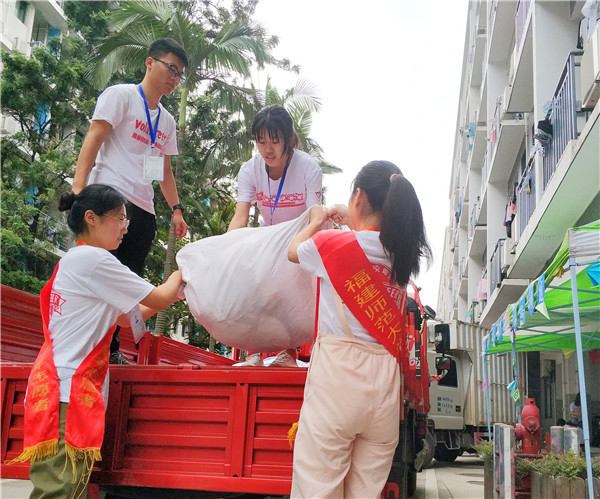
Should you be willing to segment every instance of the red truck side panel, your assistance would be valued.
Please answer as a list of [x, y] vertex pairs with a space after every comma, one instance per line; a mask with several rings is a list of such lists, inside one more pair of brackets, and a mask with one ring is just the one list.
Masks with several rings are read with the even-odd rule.
[[6, 478], [28, 479], [29, 463], [6, 466], [5, 462], [15, 458], [22, 452], [23, 446], [24, 414], [24, 401], [26, 387], [31, 365], [27, 364], [9, 366], [3, 364], [1, 374], [1, 404], [2, 412], [1, 417], [2, 421], [1, 430], [1, 452], [0, 457], [2, 465], [0, 476]]
[[107, 414], [107, 428], [102, 454], [108, 458], [99, 463], [100, 469], [92, 478], [100, 484], [222, 491], [252, 491], [256, 493], [288, 494], [292, 464], [292, 452], [287, 441], [287, 433], [292, 424], [297, 421], [303, 396], [306, 369], [192, 368], [179, 369], [141, 366], [133, 369], [116, 365], [111, 371], [111, 386]]

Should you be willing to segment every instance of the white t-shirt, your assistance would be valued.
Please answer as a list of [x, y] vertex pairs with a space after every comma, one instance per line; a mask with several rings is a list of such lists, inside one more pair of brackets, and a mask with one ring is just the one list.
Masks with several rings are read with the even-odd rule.
[[[49, 334], [52, 340], [53, 355], [60, 382], [60, 402], [69, 402], [71, 378], [81, 363], [115, 323], [118, 316], [128, 312], [149, 294], [154, 289], [153, 285], [144, 280], [118, 261], [111, 253], [104, 249], [86, 245], [71, 248], [60, 262], [51, 293], [50, 302]], [[102, 392], [106, 399], [107, 381]]]
[[[150, 213], [155, 214], [153, 201], [154, 193], [151, 180], [144, 178], [144, 156], [169, 156], [178, 154], [175, 122], [171, 114], [159, 103], [160, 115], [155, 147], [151, 148], [150, 135], [144, 101], [136, 84], [118, 84], [105, 89], [98, 98], [92, 120], [104, 120], [111, 124], [113, 128], [99, 150], [94, 167], [89, 175], [88, 184], [99, 183], [110, 185], [125, 195], [130, 202]], [[154, 129], [159, 108], [150, 111], [151, 125]]]
[[[237, 202], [257, 203], [263, 219], [263, 225], [273, 225], [295, 219], [310, 207], [321, 202], [322, 172], [315, 160], [304, 151], [294, 150], [286, 175], [279, 199], [275, 206], [275, 202], [281, 179], [271, 180], [267, 174], [265, 161], [259, 153], [241, 167], [238, 177], [238, 191]], [[276, 207], [271, 218], [271, 206]]]
[[[324, 266], [321, 257], [313, 240], [309, 239], [298, 247], [298, 256], [301, 267], [305, 270], [321, 278], [321, 286], [319, 306], [319, 320], [318, 329], [321, 333], [345, 336], [335, 306], [335, 291]], [[379, 232], [366, 230], [355, 232], [358, 242], [376, 272], [381, 272], [389, 280], [391, 265], [390, 259], [386, 255], [379, 239]], [[378, 343], [353, 315], [344, 303], [343, 308], [345, 317], [352, 333], [357, 339], [368, 342]], [[396, 285], [385, 284], [391, 296], [397, 304], [400, 300], [403, 289]]]

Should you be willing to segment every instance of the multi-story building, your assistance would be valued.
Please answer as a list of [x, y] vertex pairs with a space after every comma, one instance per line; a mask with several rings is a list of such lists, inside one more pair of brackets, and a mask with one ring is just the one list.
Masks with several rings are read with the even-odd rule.
[[[600, 218], [600, 68], [600, 6], [598, 1], [478, 0], [470, 2], [469, 8], [450, 188], [451, 217], [446, 233], [437, 316], [456, 325], [454, 343], [457, 348], [470, 348], [480, 359], [481, 339], [504, 312], [542, 272], [555, 255], [569, 227], [585, 224]], [[518, 354], [519, 373], [527, 395], [536, 399], [546, 428], [565, 415], [570, 402], [578, 391], [575, 356], [568, 358], [561, 352], [531, 352]], [[492, 373], [500, 365], [502, 371], [512, 373], [510, 354], [500, 358], [486, 358]], [[594, 410], [600, 409], [600, 385], [588, 387]], [[600, 367], [586, 358], [586, 372], [600, 374]]]

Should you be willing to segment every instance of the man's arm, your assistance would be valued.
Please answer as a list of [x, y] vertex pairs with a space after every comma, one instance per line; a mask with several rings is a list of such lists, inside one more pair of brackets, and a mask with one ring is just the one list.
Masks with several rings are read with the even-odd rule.
[[97, 153], [109, 134], [112, 130], [112, 126], [109, 122], [102, 120], [94, 120], [91, 124], [79, 154], [73, 181], [73, 191], [76, 195], [85, 187], [87, 178], [91, 170], [95, 163]]
[[[171, 166], [170, 156], [163, 156], [164, 160], [164, 180], [159, 184], [164, 197], [169, 207], [172, 207], [180, 202], [178, 196], [177, 189]], [[182, 212], [179, 208], [173, 211], [173, 220], [175, 227], [174, 232], [179, 239], [187, 235], [188, 227], [183, 218]]]
[[249, 219], [251, 203], [247, 202], [238, 202], [236, 205], [236, 209], [233, 217], [230, 223], [228, 228], [228, 232], [235, 229], [247, 227]]

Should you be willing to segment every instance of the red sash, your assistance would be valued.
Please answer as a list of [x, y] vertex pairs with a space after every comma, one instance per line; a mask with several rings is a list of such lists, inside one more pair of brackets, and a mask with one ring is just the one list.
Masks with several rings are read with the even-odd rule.
[[318, 232], [312, 236], [333, 286], [345, 304], [362, 326], [400, 362], [400, 348], [407, 335], [406, 290], [403, 290], [399, 307], [390, 295], [386, 285], [389, 285], [389, 279], [375, 270], [358, 243], [353, 231], [326, 230]]
[[[59, 381], [53, 357], [52, 342], [48, 329], [51, 308], [60, 305], [51, 301], [53, 284], [58, 268], [57, 263], [53, 276], [40, 292], [40, 305], [45, 340], [29, 376], [25, 407], [23, 453], [11, 462], [37, 461], [54, 456], [58, 451], [59, 427]], [[108, 368], [109, 348], [115, 326], [113, 326], [78, 367], [72, 378], [65, 428], [65, 450], [71, 461], [85, 460], [87, 471], [91, 471], [94, 461], [101, 459], [100, 450], [104, 434], [105, 416], [105, 407], [101, 390]]]

